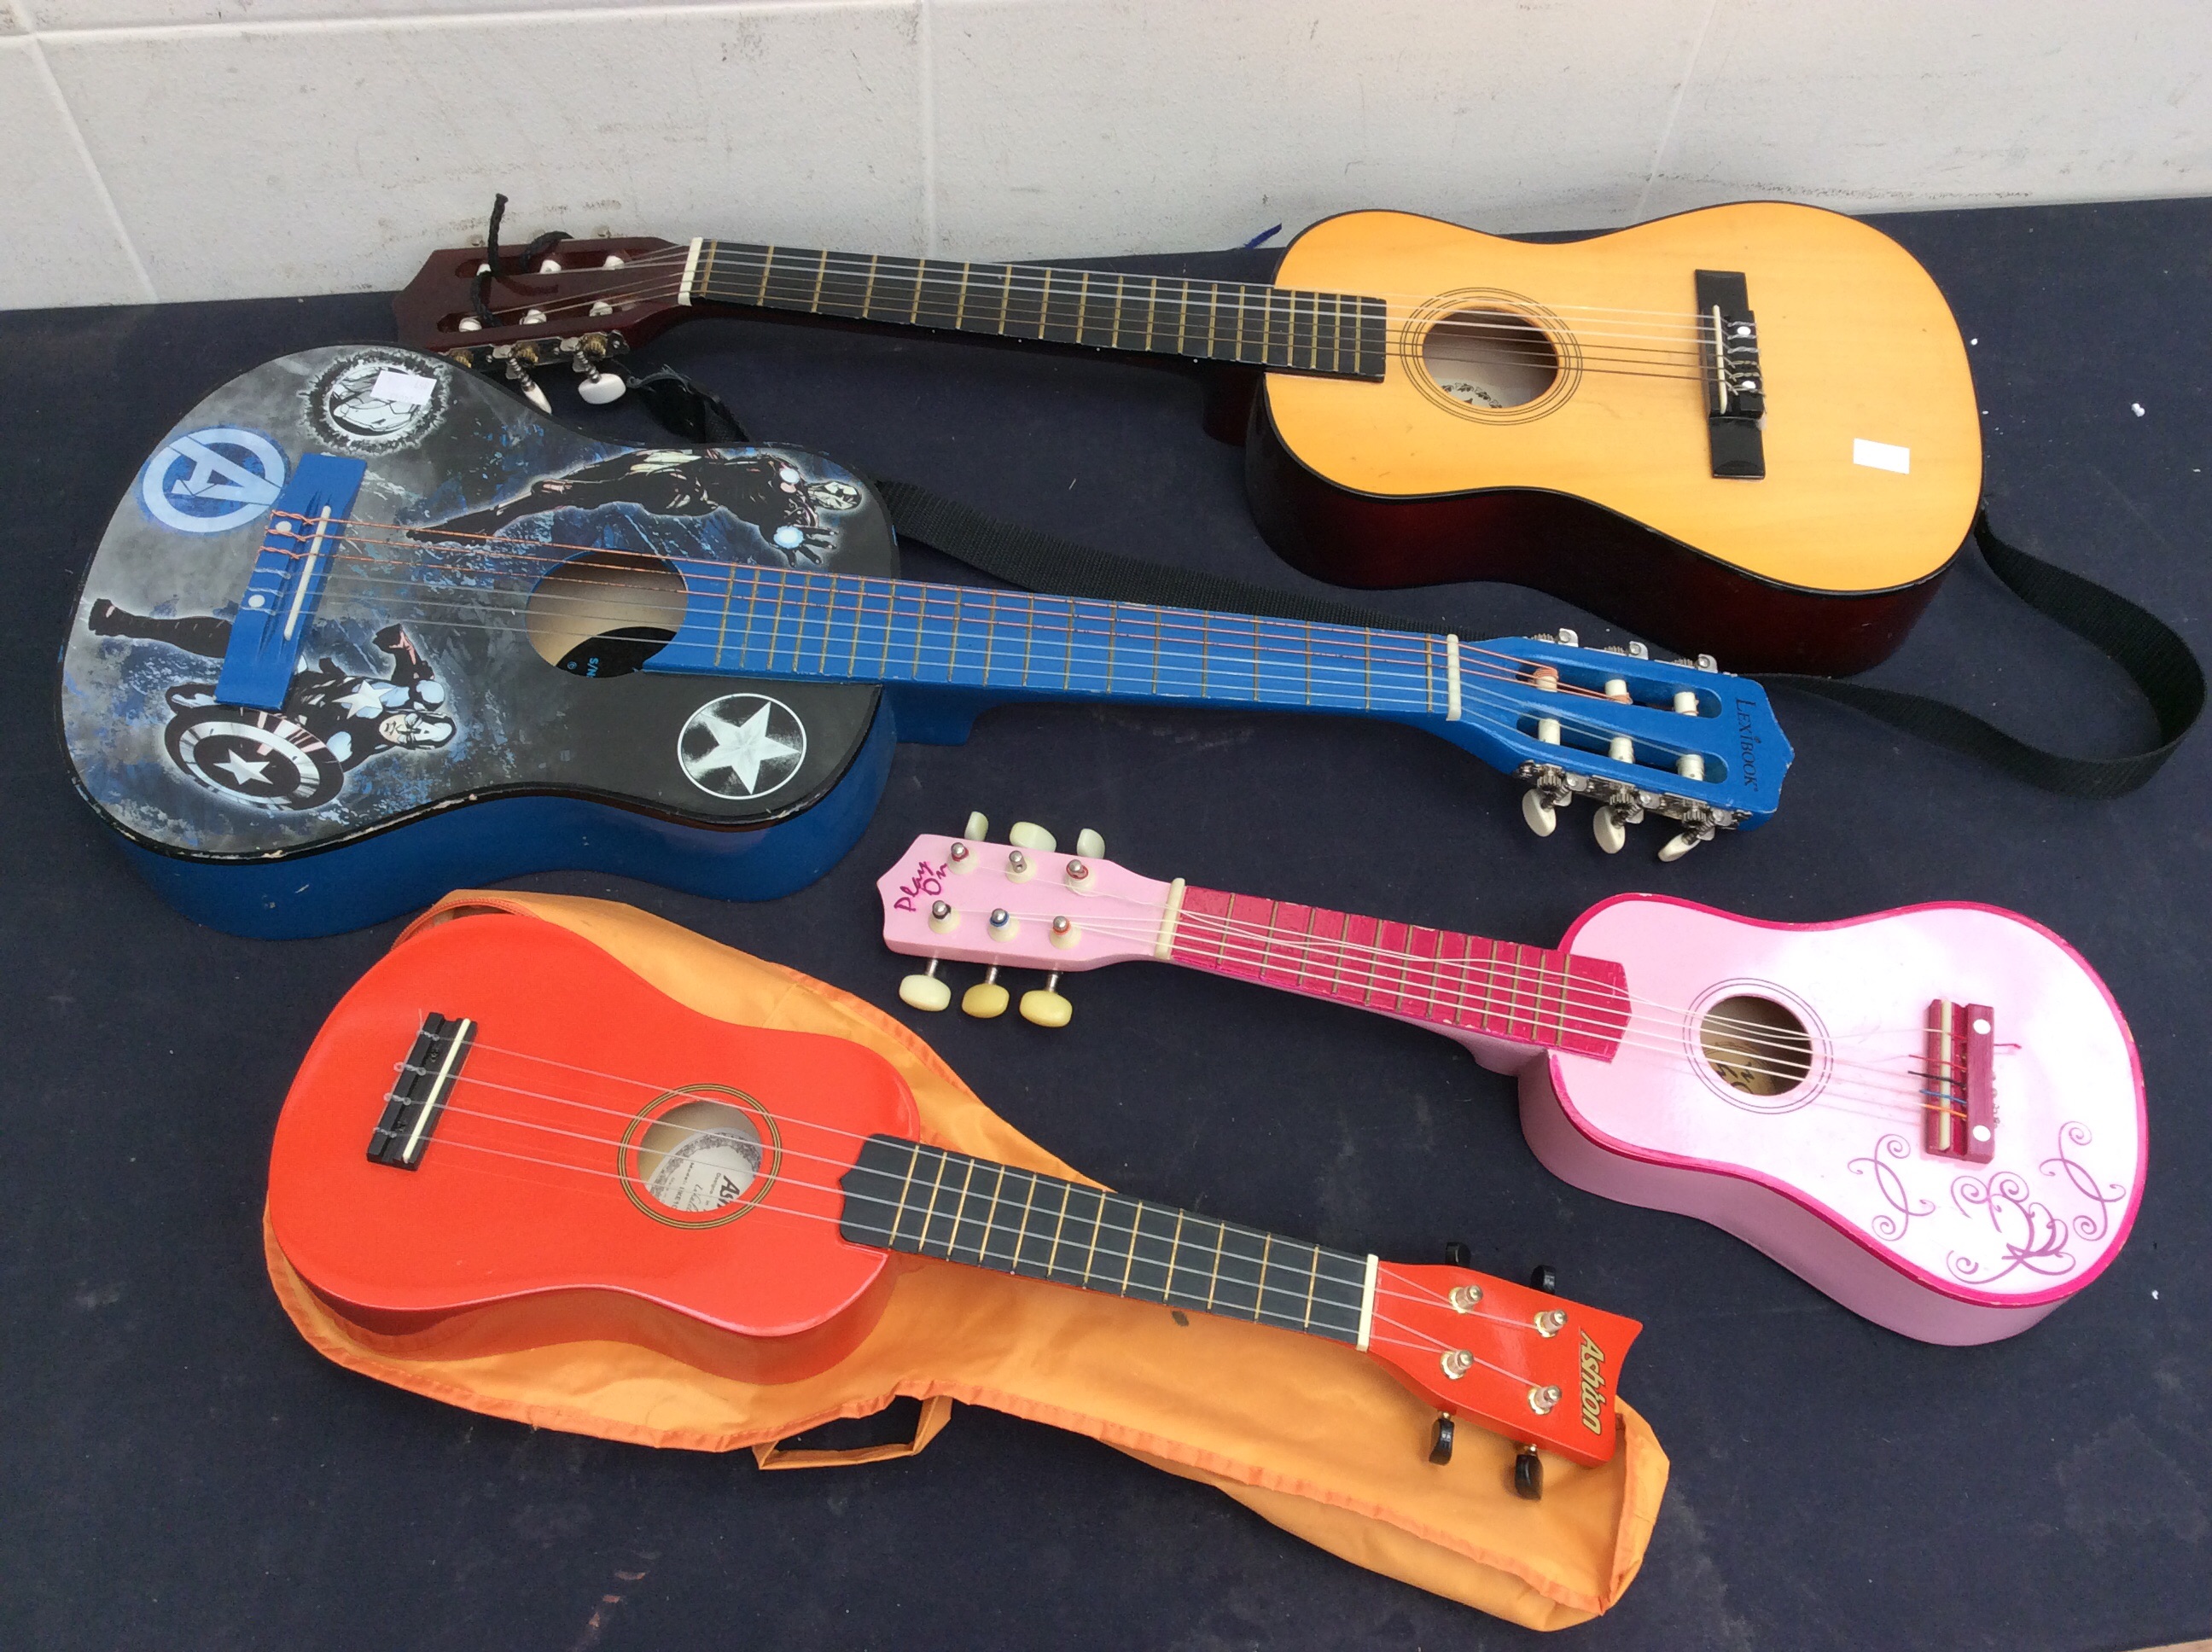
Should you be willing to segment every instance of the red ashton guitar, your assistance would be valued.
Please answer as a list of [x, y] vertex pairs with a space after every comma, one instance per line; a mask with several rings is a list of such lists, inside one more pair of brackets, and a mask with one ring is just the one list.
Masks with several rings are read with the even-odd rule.
[[[593, 1339], [640, 1343], [702, 1369], [760, 1383], [796, 1380], [828, 1368], [856, 1346], [884, 1309], [895, 1270], [959, 1265], [1253, 1322], [1374, 1357], [1437, 1411], [1589, 1466], [1614, 1452], [1613, 1383], [1638, 1323], [1455, 1266], [1402, 1266], [951, 1151], [921, 1139], [915, 1098], [891, 1065], [856, 1042], [714, 1021], [668, 999], [579, 936], [496, 913], [434, 927], [404, 940], [346, 995], [315, 1039], [280, 1114], [271, 1157], [268, 1221], [282, 1252], [322, 1303], [361, 1332], [445, 1357]], [[1534, 1453], [1523, 1452], [1516, 1487], [1533, 1497]]]

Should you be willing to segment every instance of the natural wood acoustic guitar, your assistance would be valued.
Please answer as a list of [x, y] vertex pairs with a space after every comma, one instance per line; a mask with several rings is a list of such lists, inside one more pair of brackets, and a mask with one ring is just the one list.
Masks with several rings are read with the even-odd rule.
[[1214, 419], [1246, 436], [1248, 489], [1259, 526], [1280, 555], [1316, 578], [1368, 587], [1489, 579], [1540, 587], [1680, 651], [1715, 653], [1736, 669], [1852, 673], [1883, 659], [1904, 637], [1970, 531], [1980, 490], [1979, 420], [1964, 346], [1943, 295], [1909, 252], [1863, 222], [1802, 205], [1753, 202], [1703, 210], [1570, 243], [1510, 240], [1405, 212], [1361, 211], [1323, 220], [1290, 244], [1272, 284], [1212, 282], [1118, 270], [899, 258], [700, 239], [680, 244], [641, 238], [534, 244], [529, 268], [491, 267], [483, 248], [441, 250], [394, 304], [403, 343], [518, 375], [568, 360], [599, 397], [620, 392], [607, 361], [684, 315], [752, 312], [906, 327], [1199, 364], [1212, 383]]

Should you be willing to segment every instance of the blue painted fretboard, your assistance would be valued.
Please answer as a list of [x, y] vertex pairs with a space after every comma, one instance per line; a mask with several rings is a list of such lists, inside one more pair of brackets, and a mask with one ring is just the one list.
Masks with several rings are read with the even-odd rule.
[[997, 690], [1011, 696], [1184, 700], [1395, 714], [1445, 714], [1449, 695], [1443, 637], [963, 586], [687, 562], [680, 564], [691, 593], [684, 629], [647, 669]]

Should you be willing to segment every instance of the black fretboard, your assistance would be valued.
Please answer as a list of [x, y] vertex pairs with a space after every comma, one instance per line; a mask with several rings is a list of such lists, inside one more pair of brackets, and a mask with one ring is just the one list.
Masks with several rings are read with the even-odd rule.
[[1286, 372], [1380, 380], [1385, 372], [1387, 307], [1381, 299], [1242, 283], [1031, 264], [975, 264], [704, 240], [699, 244], [680, 301], [730, 305], [1253, 366]]
[[1242, 1318], [1358, 1345], [1369, 1259], [889, 1135], [870, 1137], [841, 1184], [846, 1198], [839, 1230], [851, 1242], [938, 1258], [1177, 1308]]

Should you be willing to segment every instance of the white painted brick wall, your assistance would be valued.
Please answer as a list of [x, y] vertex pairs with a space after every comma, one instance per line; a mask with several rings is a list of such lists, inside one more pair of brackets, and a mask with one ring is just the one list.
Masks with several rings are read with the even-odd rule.
[[477, 234], [495, 189], [512, 196], [514, 229], [722, 234], [792, 243], [976, 258], [1217, 246], [1360, 205], [1402, 206], [1493, 230], [1602, 226], [1732, 198], [1779, 196], [1857, 210], [2212, 193], [2212, 0], [0, 0], [0, 307], [294, 294], [399, 285], [430, 246]]

